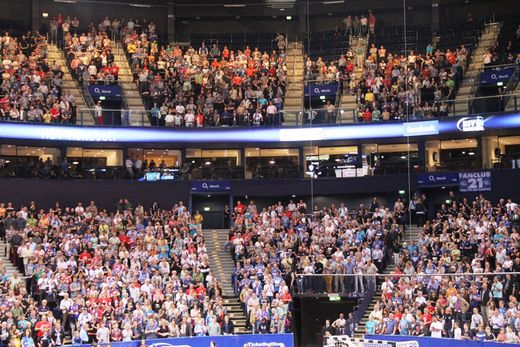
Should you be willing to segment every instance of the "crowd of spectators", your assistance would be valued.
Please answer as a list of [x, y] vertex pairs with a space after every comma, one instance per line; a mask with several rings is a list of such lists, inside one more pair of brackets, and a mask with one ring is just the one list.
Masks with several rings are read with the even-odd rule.
[[66, 343], [104, 343], [155, 338], [230, 334], [234, 333], [233, 324], [226, 312], [219, 285], [210, 269], [204, 238], [201, 232], [202, 215], [198, 212], [192, 215], [181, 202], [164, 209], [156, 202], [148, 209], [139, 204], [135, 206], [126, 199], [120, 199], [112, 210], [99, 209], [93, 201], [85, 205], [80, 202], [75, 206], [63, 206], [58, 203], [51, 209], [40, 209], [34, 201], [17, 209], [12, 203], [0, 203], [0, 235], [6, 238], [11, 259], [27, 280], [15, 274], [9, 278], [4, 271], [0, 279], [4, 293], [0, 299], [1, 316], [0, 337], [3, 346], [58, 346]]
[[214, 44], [207, 48], [203, 42], [200, 48], [173, 46], [159, 46], [150, 36], [153, 30], [141, 31], [128, 29], [124, 31], [122, 39], [145, 105], [150, 111], [150, 120], [152, 124], [173, 127], [229, 126], [236, 125], [275, 125], [282, 121], [280, 113], [285, 89], [286, 66], [285, 61], [285, 38], [281, 35], [277, 35], [278, 49], [270, 53], [246, 46], [243, 50], [234, 50]]
[[5, 31], [0, 41], [0, 73], [2, 80], [0, 87], [0, 120], [6, 121], [27, 122], [62, 123], [68, 123], [75, 120], [76, 109], [73, 95], [62, 92], [63, 78], [62, 67], [47, 58], [47, 46], [45, 37], [36, 32], [29, 32], [18, 36]]
[[290, 201], [285, 207], [281, 202], [259, 210], [252, 200], [247, 206], [238, 201], [234, 209], [234, 225], [230, 230], [228, 246], [236, 264], [233, 285], [241, 300], [249, 328], [254, 332], [287, 332], [290, 326], [292, 301], [291, 292], [350, 293], [360, 297], [365, 290], [375, 290], [375, 278], [368, 279], [348, 277], [344, 278], [329, 276], [323, 278], [301, 277], [300, 274], [341, 274], [368, 273], [375, 274], [382, 270], [394, 246], [400, 240], [403, 228], [405, 207], [402, 201], [397, 201], [393, 213], [375, 198], [368, 207], [362, 206], [351, 211], [343, 204], [336, 206], [309, 209], [304, 201]]
[[368, 55], [364, 63], [364, 74], [362, 79], [356, 82], [356, 86], [352, 91], [356, 97], [359, 106], [358, 121], [363, 122], [375, 122], [392, 120], [421, 119], [426, 119], [434, 117], [441, 117], [449, 115], [453, 106], [453, 101], [467, 61], [468, 52], [466, 48], [462, 46], [453, 51], [449, 49], [445, 51], [435, 50], [429, 45], [425, 54], [417, 54], [411, 50], [408, 55], [388, 53], [384, 46], [377, 47], [373, 43], [368, 51]]
[[[381, 280], [381, 294], [365, 325], [366, 333], [440, 337], [470, 340], [520, 343], [520, 275], [508, 275], [508, 272], [520, 272], [520, 238], [518, 231], [520, 224], [520, 209], [518, 204], [502, 198], [495, 206], [481, 195], [472, 201], [452, 195], [449, 202], [441, 206], [434, 219], [425, 223], [417, 241], [398, 243], [394, 260], [395, 268], [390, 277]], [[336, 329], [329, 333], [339, 333]]]
[[65, 51], [67, 63], [73, 76], [82, 83], [103, 83], [108, 84], [117, 83], [119, 71], [119, 67], [114, 62], [114, 55], [112, 52], [114, 38], [118, 37], [122, 24], [129, 25], [132, 21], [122, 23], [117, 17], [111, 21], [107, 16], [97, 26], [90, 22], [87, 31], [81, 31], [79, 21], [76, 16], [72, 19], [69, 17], [64, 18], [60, 13], [49, 22], [50, 29], [49, 42], [56, 43]]
[[513, 33], [508, 30], [501, 35], [506, 35], [505, 41], [501, 40], [498, 40], [494, 42], [490, 50], [489, 50], [483, 54], [483, 58], [485, 65], [489, 66], [496, 65], [500, 65], [515, 64], [520, 65], [520, 24]]

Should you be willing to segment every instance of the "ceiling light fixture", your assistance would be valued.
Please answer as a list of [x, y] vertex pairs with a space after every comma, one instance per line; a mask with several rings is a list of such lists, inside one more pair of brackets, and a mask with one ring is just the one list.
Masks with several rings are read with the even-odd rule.
[[133, 7], [144, 8], [151, 8], [151, 5], [145, 4], [130, 3], [129, 6]]

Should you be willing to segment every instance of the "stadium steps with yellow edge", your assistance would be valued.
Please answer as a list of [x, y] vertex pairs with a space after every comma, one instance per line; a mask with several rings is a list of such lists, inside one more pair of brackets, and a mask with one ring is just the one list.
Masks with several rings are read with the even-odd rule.
[[119, 67], [118, 82], [122, 88], [128, 109], [131, 110], [130, 115], [130, 125], [141, 125], [143, 118], [146, 126], [148, 119], [147, 115], [144, 119], [142, 115], [146, 113], [145, 107], [136, 82], [134, 81], [133, 72], [129, 64], [122, 46], [120, 42], [115, 42], [113, 52], [114, 56], [114, 63]]
[[[382, 281], [378, 281], [377, 289], [361, 320], [360, 321], [357, 326], [352, 337], [357, 338], [363, 338], [366, 331], [365, 324], [368, 320], [370, 314], [373, 310], [380, 298], [382, 293], [381, 286]], [[422, 229], [415, 226], [407, 226], [406, 231], [403, 236], [402, 241], [403, 242], [417, 241], [422, 230]], [[385, 268], [382, 273], [385, 274], [390, 274], [394, 270], [394, 266], [393, 257], [391, 259]]]
[[286, 62], [287, 71], [286, 80], [286, 88], [283, 106], [284, 104], [284, 126], [292, 126], [297, 125], [298, 120], [301, 116], [301, 112], [303, 108], [304, 82], [304, 65], [303, 44], [299, 42], [288, 43]]
[[88, 115], [90, 113], [80, 112], [88, 107], [81, 90], [76, 81], [72, 78], [63, 53], [55, 44], [48, 44], [48, 49], [47, 60], [49, 64], [55, 63], [60, 66], [63, 73], [63, 94], [68, 93], [72, 95], [77, 109], [77, 119], [76, 123], [82, 125], [95, 125], [93, 117], [86, 116], [80, 119], [80, 114], [84, 114]]
[[516, 82], [518, 83], [515, 89], [515, 90], [511, 93], [516, 95], [516, 99], [515, 101], [515, 97], [511, 97], [508, 102], [505, 109], [507, 111], [514, 111], [516, 107], [517, 110], [520, 106], [520, 83]]
[[[340, 97], [339, 107], [341, 113], [341, 117], [337, 117], [337, 121], [343, 123], [354, 123], [355, 121], [354, 117], [356, 117], [358, 108], [356, 96], [352, 93], [344, 94], [342, 93]], [[369, 40], [368, 36], [363, 38], [352, 38], [350, 44], [351, 49], [356, 55], [359, 49], [361, 49], [362, 55], [364, 57], [366, 57], [368, 52], [368, 44]], [[356, 64], [354, 72], [355, 80], [356, 81], [362, 80], [364, 73], [364, 63], [365, 59], [363, 59], [363, 64], [359, 65]], [[354, 63], [357, 63], [357, 59], [354, 57]]]
[[228, 238], [228, 230], [224, 229], [204, 229], [203, 233], [210, 262], [210, 268], [217, 280], [222, 290], [222, 295], [226, 310], [234, 324], [235, 328], [235, 333], [240, 334], [251, 333], [246, 328], [246, 317], [243, 311], [238, 297], [234, 292], [232, 284], [232, 277], [235, 267], [230, 251], [224, 251], [224, 245]]
[[471, 54], [469, 61], [469, 64], [464, 72], [464, 75], [455, 99], [455, 109], [456, 115], [467, 115], [469, 112], [468, 98], [469, 99], [475, 96], [473, 87], [480, 74], [484, 67], [483, 58], [483, 54], [493, 47], [501, 31], [502, 23], [486, 23], [482, 34], [478, 42], [476, 47]]

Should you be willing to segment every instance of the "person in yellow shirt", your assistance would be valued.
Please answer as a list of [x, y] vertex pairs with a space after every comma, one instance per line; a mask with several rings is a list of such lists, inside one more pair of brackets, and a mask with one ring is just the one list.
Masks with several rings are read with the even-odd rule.
[[374, 102], [375, 98], [375, 96], [372, 92], [372, 90], [371, 92], [370, 90], [366, 92], [365, 96], [365, 100], [366, 104], [370, 104], [370, 103]]
[[136, 48], [137, 48], [135, 43], [132, 41], [130, 42], [129, 42], [127, 46], [127, 50], [128, 54], [134, 54], [136, 52]]
[[194, 223], [195, 223], [200, 231], [202, 228], [202, 223], [204, 219], [201, 213], [197, 210], [194, 215], [193, 218]]
[[43, 122], [46, 123], [50, 123], [52, 118], [51, 114], [47, 111], [43, 114]]

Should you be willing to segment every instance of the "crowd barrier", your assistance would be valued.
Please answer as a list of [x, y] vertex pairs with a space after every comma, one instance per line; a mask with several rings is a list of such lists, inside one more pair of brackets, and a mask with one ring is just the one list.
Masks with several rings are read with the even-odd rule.
[[[124, 342], [114, 342], [106, 345], [112, 347], [199, 347], [221, 347], [294, 347], [293, 338], [293, 334], [264, 334], [260, 335], [248, 334], [243, 335], [211, 336], [201, 336], [176, 338], [151, 339], [140, 341], [139, 340]], [[79, 345], [71, 345], [75, 347], [91, 347], [91, 344], [81, 344]]]
[[400, 342], [409, 341], [413, 340], [418, 342], [420, 347], [490, 347], [508, 347], [519, 346], [519, 344], [505, 343], [500, 343], [488, 341], [483, 342], [470, 340], [459, 340], [448, 338], [417, 337], [417, 336], [389, 335], [376, 335], [366, 334], [364, 339], [384, 340], [389, 341]]

